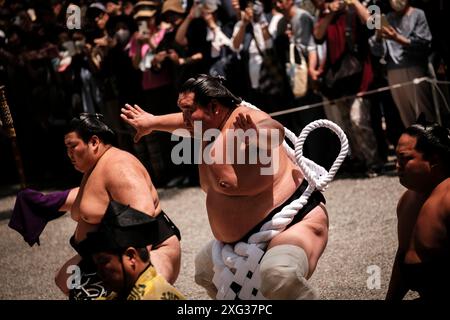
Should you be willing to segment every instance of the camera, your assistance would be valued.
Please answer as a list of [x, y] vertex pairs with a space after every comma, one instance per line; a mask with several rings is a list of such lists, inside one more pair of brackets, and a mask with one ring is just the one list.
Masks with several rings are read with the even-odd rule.
[[251, 7], [252, 8], [255, 21], [258, 21], [259, 17], [263, 14], [264, 10], [264, 6], [262, 2], [258, 0], [240, 0], [239, 2], [241, 10], [245, 10], [247, 7]]
[[147, 20], [143, 19], [142, 19], [138, 21], [138, 30], [139, 34], [143, 35], [147, 35], [149, 34], [149, 30]]
[[258, 21], [261, 16], [264, 12], [264, 7], [262, 2], [258, 0], [254, 0], [256, 1], [251, 1], [252, 4], [253, 14], [255, 18], [255, 21]]
[[201, 0], [195, 0], [196, 9], [194, 14], [195, 18], [197, 18], [201, 17], [203, 8], [203, 1]]
[[262, 2], [258, 0], [246, 0], [244, 1], [240, 0], [240, 6], [241, 10], [244, 10], [249, 7], [252, 8], [253, 14], [253, 19], [255, 22], [259, 21], [261, 17], [264, 13], [264, 6]]

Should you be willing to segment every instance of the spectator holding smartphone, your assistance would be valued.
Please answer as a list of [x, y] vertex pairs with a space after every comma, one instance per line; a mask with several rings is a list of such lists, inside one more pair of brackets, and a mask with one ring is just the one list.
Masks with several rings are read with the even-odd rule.
[[[386, 19], [382, 19], [381, 29], [377, 30], [375, 35], [370, 38], [369, 42], [373, 54], [385, 58], [387, 65], [387, 74], [388, 82], [390, 86], [400, 83], [411, 81], [416, 78], [420, 78], [428, 75], [427, 68], [432, 36], [425, 15], [423, 11], [410, 5], [408, 0], [389, 0], [393, 11], [387, 14]], [[408, 127], [414, 123], [420, 113], [424, 112], [428, 120], [435, 120], [435, 113], [432, 103], [430, 88], [428, 83], [420, 83], [422, 84], [404, 86], [399, 88], [391, 89], [392, 95], [401, 117], [404, 126]]]

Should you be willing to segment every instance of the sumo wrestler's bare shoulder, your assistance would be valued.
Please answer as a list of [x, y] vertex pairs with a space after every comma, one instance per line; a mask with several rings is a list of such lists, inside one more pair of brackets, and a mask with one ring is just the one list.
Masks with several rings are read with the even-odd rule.
[[411, 215], [411, 211], [414, 212], [418, 213], [424, 201], [423, 197], [421, 195], [414, 191], [410, 190], [406, 190], [402, 195], [399, 200], [397, 206], [397, 217], [400, 219], [404, 217], [406, 215]]
[[100, 171], [105, 181], [105, 184], [117, 183], [123, 181], [125, 182], [131, 179], [131, 180], [138, 179], [138, 180], [142, 179], [147, 180], [148, 176], [147, 172], [145, 168], [137, 158], [128, 152], [116, 148], [112, 148], [105, 156], [103, 160], [97, 165], [101, 165]]
[[450, 178], [447, 178], [436, 187], [431, 196], [432, 200], [436, 200], [436, 207], [439, 212], [440, 218], [445, 221], [450, 226]]
[[[153, 187], [149, 176], [143, 165], [139, 161], [138, 159], [129, 153], [115, 148], [113, 148], [102, 161], [100, 168], [105, 187], [110, 197], [116, 201], [132, 206], [137, 209], [151, 214], [154, 210], [153, 205], [153, 197], [152, 193]], [[152, 203], [151, 209], [149, 203]]]
[[270, 137], [274, 133], [272, 130], [278, 131], [278, 144], [282, 144], [284, 137], [284, 126], [280, 123], [269, 116], [268, 114], [261, 110], [258, 110], [243, 106], [238, 106], [233, 112], [230, 117], [232, 120], [227, 124], [231, 127], [235, 127], [235, 123], [239, 123], [238, 118], [242, 115], [249, 123], [253, 122], [257, 129], [258, 130], [268, 130], [264, 132]]
[[250, 115], [255, 123], [262, 121], [271, 119], [271, 117], [265, 112], [261, 110], [249, 108], [250, 107], [242, 106], [242, 105], [238, 107], [233, 111], [232, 116], [237, 117], [239, 113], [241, 113], [245, 115]]

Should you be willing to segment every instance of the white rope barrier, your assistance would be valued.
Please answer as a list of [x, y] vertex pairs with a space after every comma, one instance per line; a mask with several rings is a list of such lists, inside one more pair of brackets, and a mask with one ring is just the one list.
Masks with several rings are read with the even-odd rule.
[[[386, 86], [358, 93], [354, 95], [350, 95], [332, 100], [329, 100], [307, 105], [305, 105], [298, 107], [290, 108], [268, 114], [273, 117], [306, 110], [318, 107], [325, 105], [329, 105], [336, 104], [336, 102], [354, 99], [358, 97], [362, 97], [395, 89], [411, 85], [417, 85], [425, 81], [430, 83], [435, 86], [440, 90], [437, 84], [443, 84], [450, 85], [450, 81], [440, 81], [432, 78], [426, 77], [417, 78], [406, 82], [395, 84], [390, 86]], [[444, 102], [449, 110], [450, 110], [443, 94], [441, 92], [441, 97]]]
[[[450, 108], [442, 91], [436, 84], [441, 84], [450, 85], [450, 81], [444, 81], [438, 80], [431, 78], [425, 77], [417, 78], [411, 81], [406, 82], [383, 87], [359, 93], [359, 94], [342, 97], [337, 99], [324, 101], [317, 103], [290, 108], [268, 114], [273, 117], [302, 111], [318, 107], [325, 105], [331, 105], [337, 102], [356, 98], [374, 94], [379, 93], [393, 89], [400, 88], [404, 86], [411, 85], [415, 85], [419, 84], [424, 81], [430, 82], [432, 85], [434, 84], [440, 95], [442, 100], [445, 104], [446, 108], [450, 111]], [[115, 133], [133, 136], [135, 135], [131, 130], [115, 129]]]
[[[284, 207], [262, 226], [260, 231], [250, 236], [247, 242], [238, 242], [234, 247], [216, 240], [213, 245], [212, 254], [214, 265], [214, 273], [213, 282], [218, 290], [216, 298], [220, 300], [240, 299], [244, 300], [257, 299], [266, 299], [259, 290], [261, 283], [259, 272], [260, 262], [265, 252], [265, 248], [270, 240], [283, 231], [306, 203], [314, 190], [324, 190], [333, 178], [348, 153], [348, 141], [342, 129], [334, 123], [328, 120], [317, 120], [305, 126], [298, 138], [285, 127], [286, 137], [295, 145], [294, 150], [285, 142], [283, 144], [291, 160], [298, 164], [309, 185], [300, 197]], [[330, 128], [339, 138], [341, 143], [341, 149], [338, 156], [329, 171], [311, 161], [303, 156], [303, 145], [309, 133], [320, 127]], [[247, 107], [258, 109], [252, 105], [243, 102]]]

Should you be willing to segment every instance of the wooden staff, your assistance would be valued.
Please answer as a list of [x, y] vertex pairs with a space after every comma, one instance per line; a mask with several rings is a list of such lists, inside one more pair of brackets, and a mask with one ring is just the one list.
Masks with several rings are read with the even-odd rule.
[[10, 111], [6, 98], [5, 91], [5, 87], [0, 85], [0, 119], [2, 124], [6, 131], [7, 136], [10, 138], [15, 161], [18, 172], [19, 173], [20, 183], [22, 189], [26, 187], [25, 177], [23, 165], [22, 160], [19, 149], [17, 145], [16, 133], [15, 130], [12, 117]]

